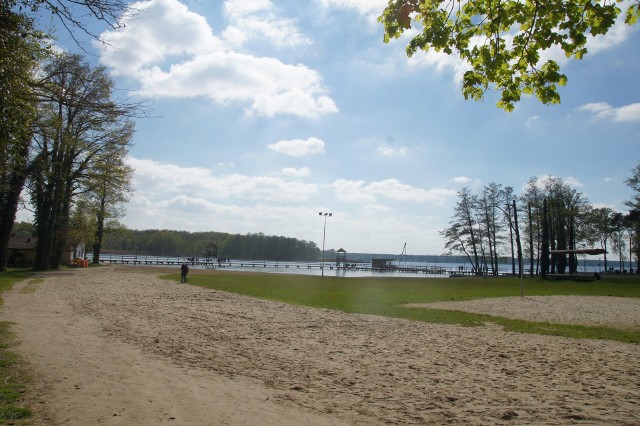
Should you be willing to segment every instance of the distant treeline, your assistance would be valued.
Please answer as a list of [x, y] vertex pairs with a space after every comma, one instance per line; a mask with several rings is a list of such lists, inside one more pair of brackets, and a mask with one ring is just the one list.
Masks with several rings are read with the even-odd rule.
[[142, 255], [166, 256], [205, 257], [212, 255], [212, 245], [217, 246], [217, 256], [222, 258], [309, 261], [320, 259], [320, 250], [315, 243], [281, 236], [269, 236], [261, 233], [244, 235], [215, 232], [193, 232], [166, 230], [138, 230], [120, 229], [116, 232], [105, 235], [102, 247], [104, 253], [111, 251], [125, 251]]

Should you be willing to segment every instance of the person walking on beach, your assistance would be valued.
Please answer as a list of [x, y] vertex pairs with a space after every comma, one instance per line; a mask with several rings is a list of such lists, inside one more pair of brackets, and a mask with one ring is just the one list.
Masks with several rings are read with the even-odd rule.
[[181, 266], [181, 283], [186, 283], [187, 281], [187, 276], [189, 269], [189, 268], [186, 262], [182, 262], [184, 263]]

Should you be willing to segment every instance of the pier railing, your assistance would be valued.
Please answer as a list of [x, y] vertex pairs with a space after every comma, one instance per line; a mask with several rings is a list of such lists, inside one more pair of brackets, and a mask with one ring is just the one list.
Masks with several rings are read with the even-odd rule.
[[[242, 268], [297, 269], [319, 269], [324, 268], [328, 270], [365, 271], [380, 272], [393, 272], [435, 275], [464, 276], [477, 275], [472, 269], [454, 265], [447, 267], [437, 265], [415, 266], [403, 266], [373, 267], [371, 262], [349, 262], [337, 264], [333, 262], [311, 261], [306, 262], [294, 261], [260, 260], [252, 260], [217, 258], [179, 257], [172, 257], [137, 255], [119, 255], [101, 254], [99, 263], [108, 264], [147, 265], [166, 266], [177, 266], [183, 263], [193, 266], [199, 266], [209, 269], [223, 268], [236, 269]], [[509, 275], [502, 272], [500, 275]]]

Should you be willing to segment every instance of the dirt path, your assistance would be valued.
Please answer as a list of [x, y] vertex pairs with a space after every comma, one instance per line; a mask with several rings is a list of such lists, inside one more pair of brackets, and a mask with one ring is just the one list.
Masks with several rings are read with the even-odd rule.
[[620, 343], [507, 333], [494, 326], [470, 328], [427, 324], [299, 307], [162, 281], [156, 277], [156, 270], [130, 267], [107, 267], [45, 274], [43, 283], [17, 285], [12, 292], [4, 294], [3, 319], [14, 321], [22, 351], [36, 373], [35, 408], [40, 415], [38, 424], [232, 424], [381, 424], [385, 423], [546, 424], [640, 424], [640, 346]]
[[150, 352], [139, 346], [125, 341], [108, 331], [111, 325], [103, 323], [89, 312], [80, 312], [73, 306], [74, 286], [66, 287], [73, 282], [84, 286], [83, 270], [64, 273], [48, 273], [44, 283], [35, 285], [25, 282], [18, 285], [9, 293], [4, 294], [3, 319], [16, 322], [14, 329], [22, 343], [21, 350], [32, 365], [36, 376], [35, 408], [39, 415], [36, 424], [60, 424], [83, 425], [92, 424], [153, 425], [165, 423], [237, 425], [241, 424], [290, 425], [306, 424], [317, 425], [335, 424], [335, 420], [289, 404], [270, 402], [271, 391], [258, 380], [240, 376], [229, 378], [212, 371], [185, 368], [182, 363]]

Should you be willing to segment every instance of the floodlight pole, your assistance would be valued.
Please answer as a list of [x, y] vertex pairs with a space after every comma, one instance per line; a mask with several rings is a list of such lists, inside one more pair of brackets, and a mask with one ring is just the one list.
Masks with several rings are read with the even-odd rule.
[[324, 277], [324, 270], [325, 250], [326, 226], [327, 217], [331, 217], [333, 213], [329, 212], [319, 212], [319, 216], [324, 216], [323, 239], [322, 252], [322, 262], [321, 269], [322, 271], [321, 276]]

